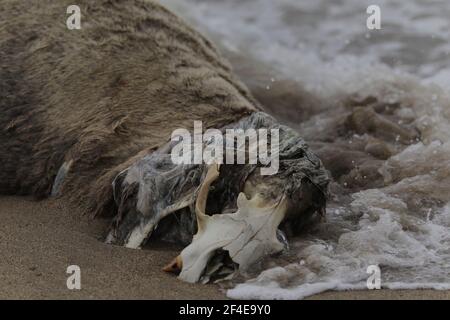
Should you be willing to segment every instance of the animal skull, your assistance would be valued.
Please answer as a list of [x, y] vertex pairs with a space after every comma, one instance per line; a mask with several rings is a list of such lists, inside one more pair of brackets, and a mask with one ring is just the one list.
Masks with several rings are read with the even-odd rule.
[[107, 238], [108, 243], [134, 248], [139, 248], [153, 239], [181, 243], [186, 246], [182, 253], [164, 270], [180, 272], [179, 278], [191, 282], [207, 282], [233, 273], [237, 266], [241, 272], [267, 255], [281, 251], [288, 245], [280, 229], [289, 236], [297, 234], [316, 212], [323, 214], [326, 201], [326, 191], [329, 180], [328, 174], [321, 162], [309, 149], [307, 145], [295, 131], [279, 124], [271, 117], [263, 113], [255, 113], [233, 125], [234, 128], [243, 129], [276, 128], [280, 129], [280, 169], [277, 174], [269, 176], [261, 175], [258, 165], [247, 165], [223, 164], [219, 171], [219, 165], [175, 164], [170, 155], [175, 144], [170, 143], [146, 155], [118, 175], [113, 183], [113, 193], [117, 208], [117, 213]]
[[198, 226], [198, 231], [190, 245], [184, 249], [174, 261], [165, 268], [166, 271], [182, 270], [178, 278], [188, 282], [198, 282], [201, 278], [209, 261], [218, 250], [227, 251], [232, 261], [239, 265], [240, 269], [244, 270], [263, 257], [283, 250], [284, 246], [277, 238], [277, 231], [279, 224], [283, 221], [286, 211], [286, 205], [285, 196], [281, 196], [276, 202], [267, 204], [257, 193], [249, 200], [242, 191], [237, 198], [237, 211], [233, 213], [209, 215], [205, 213], [207, 197], [211, 183], [219, 177], [219, 165], [214, 164], [209, 167], [205, 180], [200, 188], [195, 207]]

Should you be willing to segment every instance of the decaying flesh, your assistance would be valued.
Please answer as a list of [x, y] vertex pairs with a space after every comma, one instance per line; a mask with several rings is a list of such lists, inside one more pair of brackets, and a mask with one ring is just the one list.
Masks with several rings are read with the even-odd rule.
[[242, 270], [268, 255], [282, 250], [284, 245], [280, 240], [279, 227], [289, 235], [295, 234], [314, 212], [321, 212], [325, 205], [325, 196], [328, 179], [326, 170], [295, 131], [280, 124], [266, 113], [255, 113], [231, 126], [242, 129], [255, 128], [278, 129], [280, 133], [280, 171], [274, 176], [261, 176], [259, 165], [221, 165], [220, 172], [214, 167], [203, 165], [173, 164], [169, 154], [175, 144], [171, 143], [146, 157], [118, 175], [114, 183], [114, 193], [119, 211], [112, 229], [108, 236], [108, 242], [133, 248], [139, 248], [149, 240], [157, 238], [189, 245], [166, 270], [181, 269], [180, 278], [190, 282], [205, 281], [222, 267], [230, 267], [224, 264], [224, 259], [216, 259], [217, 255], [222, 254]]

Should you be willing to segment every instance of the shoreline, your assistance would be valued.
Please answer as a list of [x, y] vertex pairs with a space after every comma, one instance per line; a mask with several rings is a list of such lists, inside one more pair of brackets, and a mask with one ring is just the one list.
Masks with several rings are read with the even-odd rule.
[[[0, 196], [0, 250], [2, 257], [0, 264], [0, 299], [177, 299], [198, 300], [227, 299], [225, 292], [216, 285], [201, 285], [182, 282], [172, 275], [162, 271], [163, 266], [172, 259], [182, 249], [175, 246], [154, 244], [149, 249], [137, 250], [103, 244], [100, 240], [100, 235], [104, 234], [110, 221], [103, 219], [90, 219], [58, 200], [52, 199], [37, 202], [27, 197], [9, 196]], [[326, 292], [307, 298], [307, 300], [382, 299], [450, 299], [450, 291], [420, 290], [372, 290], [370, 291], [356, 291]], [[81, 270], [81, 290], [69, 290], [66, 285], [67, 278], [71, 275], [66, 272], [68, 265], [79, 265]]]

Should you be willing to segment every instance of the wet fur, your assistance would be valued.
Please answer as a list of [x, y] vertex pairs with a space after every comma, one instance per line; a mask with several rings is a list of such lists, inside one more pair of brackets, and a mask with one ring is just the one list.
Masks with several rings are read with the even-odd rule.
[[1, 0], [0, 16], [0, 194], [31, 194], [41, 198], [49, 195], [58, 171], [63, 164], [73, 161], [62, 184], [62, 196], [75, 201], [91, 213], [114, 213], [111, 184], [115, 176], [144, 155], [166, 143], [175, 128], [191, 128], [194, 120], [202, 120], [205, 127], [221, 127], [252, 113], [260, 107], [247, 90], [233, 75], [228, 65], [210, 42], [154, 1], [134, 0], [77, 0], [82, 12], [82, 30], [68, 30], [66, 26], [66, 9], [73, 1], [59, 0]]

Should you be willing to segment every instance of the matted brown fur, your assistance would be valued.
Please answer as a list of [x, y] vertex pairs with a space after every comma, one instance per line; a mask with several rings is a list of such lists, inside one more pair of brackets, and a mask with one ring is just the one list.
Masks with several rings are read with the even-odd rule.
[[73, 159], [73, 164], [64, 181], [62, 194], [94, 214], [113, 211], [111, 182], [116, 175], [140, 157], [167, 142], [175, 128], [191, 128], [194, 120], [202, 120], [205, 127], [220, 127], [244, 117], [259, 108], [245, 87], [233, 76], [227, 63], [207, 40], [156, 2], [148, 0], [76, 0], [82, 11], [82, 30], [68, 30], [66, 26], [66, 10], [73, 0], [0, 0], [0, 194], [33, 194], [40, 197], [49, 195], [57, 172], [63, 163]]

